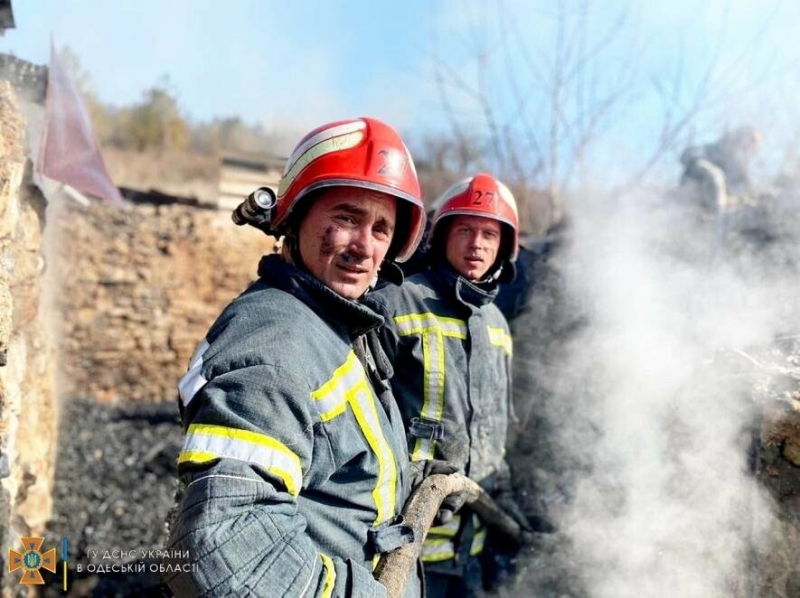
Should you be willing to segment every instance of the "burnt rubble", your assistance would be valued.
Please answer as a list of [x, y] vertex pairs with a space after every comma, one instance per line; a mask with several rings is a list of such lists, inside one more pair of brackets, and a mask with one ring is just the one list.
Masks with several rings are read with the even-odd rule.
[[[65, 402], [62, 413], [54, 495], [54, 515], [47, 528], [47, 544], [61, 547], [63, 538], [69, 541], [69, 596], [128, 596], [161, 595], [157, 576], [149, 571], [149, 563], [157, 562], [152, 551], [164, 549], [167, 537], [167, 518], [173, 506], [177, 487], [176, 462], [182, 439], [177, 406], [173, 401], [156, 404], [102, 404], [89, 399], [75, 398]], [[111, 565], [143, 564], [145, 571], [140, 573], [115, 573]], [[56, 585], [47, 586], [52, 595], [63, 595]], [[96, 568], [100, 564], [112, 571], [98, 574]]]

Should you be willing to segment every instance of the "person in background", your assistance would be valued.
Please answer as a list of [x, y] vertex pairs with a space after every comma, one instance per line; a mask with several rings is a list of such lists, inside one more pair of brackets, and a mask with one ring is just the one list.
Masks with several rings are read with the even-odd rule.
[[[368, 117], [325, 124], [305, 136], [288, 159], [273, 206], [266, 206], [261, 228], [285, 239], [280, 254], [261, 258], [257, 281], [225, 308], [197, 349], [179, 386], [185, 440], [177, 463], [184, 492], [170, 534], [169, 551], [189, 553], [193, 567], [168, 574], [164, 581], [176, 596], [214, 595], [301, 596], [384, 596], [385, 588], [372, 577], [377, 557], [411, 540], [410, 530], [397, 519], [411, 488], [410, 471], [402, 418], [387, 381], [392, 370], [373, 333], [383, 319], [359, 301], [379, 277], [397, 282], [403, 279], [396, 264], [413, 254], [424, 228], [425, 214], [413, 161], [399, 135], [388, 124]], [[406, 595], [415, 595], [421, 588], [411, 579]]]
[[[506, 320], [494, 303], [500, 284], [513, 279], [518, 247], [518, 218], [515, 200], [508, 188], [492, 176], [481, 173], [450, 187], [439, 200], [432, 220], [426, 268], [408, 278], [401, 287], [384, 285], [364, 298], [366, 303], [387, 320], [380, 333], [384, 349], [395, 369], [391, 382], [406, 426], [411, 459], [416, 462], [431, 460], [450, 462], [483, 487], [505, 511], [527, 529], [527, 521], [513, 498], [510, 473], [504, 457], [512, 390], [512, 341]], [[478, 517], [465, 509], [457, 513], [465, 497], [456, 495], [445, 499], [434, 526], [427, 535], [422, 551], [427, 595], [465, 598], [483, 585], [484, 546], [487, 530]]]
[[699, 203], [711, 211], [720, 212], [729, 210], [757, 199], [748, 172], [751, 163], [759, 148], [761, 135], [754, 127], [743, 126], [726, 133], [715, 143], [689, 147], [683, 151], [680, 159], [684, 169], [682, 175], [681, 184], [699, 186]]

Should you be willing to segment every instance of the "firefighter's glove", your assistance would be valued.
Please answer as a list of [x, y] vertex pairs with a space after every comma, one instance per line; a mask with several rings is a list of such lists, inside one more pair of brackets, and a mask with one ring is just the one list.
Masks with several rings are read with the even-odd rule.
[[[462, 473], [458, 467], [449, 462], [442, 460], [424, 460], [414, 462], [410, 464], [412, 488], [416, 489], [422, 481], [431, 475], [438, 474], [448, 475], [455, 473]], [[467, 497], [467, 493], [456, 493], [445, 498], [434, 520], [434, 525], [442, 525], [447, 523], [452, 520], [453, 514], [459, 510], [463, 505]]]
[[422, 482], [425, 479], [431, 475], [438, 474], [442, 474], [446, 475], [454, 473], [460, 473], [460, 469], [448, 461], [440, 460], [423, 460], [410, 463], [409, 467], [412, 490], [415, 490]]
[[466, 492], [459, 492], [459, 493], [448, 495], [442, 502], [433, 523], [435, 525], [445, 525], [453, 519], [453, 515], [463, 506], [468, 496]]

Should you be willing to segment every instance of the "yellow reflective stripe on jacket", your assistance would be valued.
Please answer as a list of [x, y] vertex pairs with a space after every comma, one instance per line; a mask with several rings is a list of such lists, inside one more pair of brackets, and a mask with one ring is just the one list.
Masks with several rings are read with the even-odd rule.
[[455, 318], [438, 316], [430, 312], [425, 313], [410, 314], [395, 316], [394, 320], [397, 326], [401, 336], [413, 334], [421, 334], [432, 328], [438, 328], [444, 336], [465, 339], [467, 338], [467, 326], [465, 321]]
[[[445, 353], [443, 335], [434, 327], [423, 333], [422, 340], [423, 364], [423, 403], [420, 413], [423, 418], [438, 422], [442, 420], [444, 404], [445, 374]], [[411, 456], [412, 461], [433, 459], [436, 440], [418, 437]]]
[[325, 576], [321, 598], [331, 598], [336, 579], [336, 571], [332, 559], [327, 555], [323, 553], [319, 553], [322, 561]]
[[487, 326], [490, 345], [502, 347], [508, 355], [513, 355], [513, 348], [512, 337], [503, 328]]
[[446, 539], [425, 539], [420, 553], [420, 557], [423, 562], [439, 562], [455, 558], [455, 549], [452, 540]]
[[[460, 525], [460, 517], [456, 515], [448, 524], [431, 528], [423, 543], [421, 554], [422, 562], [438, 562], [454, 558], [455, 554], [455, 546], [452, 539], [458, 532]], [[470, 555], [475, 556], [483, 552], [487, 533], [487, 528], [480, 518], [473, 514], [472, 521], [474, 532], [470, 546]]]
[[483, 552], [487, 533], [487, 529], [482, 520], [475, 515], [473, 515], [473, 525], [475, 530], [470, 549], [470, 555], [475, 556]]
[[452, 519], [447, 524], [431, 527], [428, 532], [428, 537], [436, 536], [453, 538], [457, 533], [460, 526], [460, 515], [454, 515]]
[[323, 421], [329, 421], [344, 412], [348, 399], [348, 392], [366, 380], [364, 371], [354, 352], [350, 351], [344, 363], [335, 370], [331, 378], [318, 389], [312, 392], [311, 396], [314, 401]]
[[315, 401], [322, 421], [329, 421], [344, 412], [345, 408], [349, 405], [364, 436], [378, 461], [378, 477], [372, 493], [376, 505], [377, 515], [374, 524], [379, 524], [395, 515], [396, 499], [397, 472], [394, 454], [383, 433], [379, 418], [375, 399], [362, 366], [354, 352], [350, 351], [345, 362], [335, 370], [330, 380], [311, 393], [311, 397]]
[[302, 484], [302, 470], [299, 457], [279, 440], [261, 433], [215, 425], [192, 424], [187, 431], [182, 452], [178, 458], [178, 463], [203, 463], [218, 458], [229, 458], [252, 463], [261, 467], [281, 479], [291, 495], [296, 497]]
[[[423, 402], [420, 417], [437, 422], [442, 420], [444, 405], [445, 373], [445, 337], [467, 339], [467, 325], [465, 321], [454, 318], [441, 317], [431, 313], [407, 314], [394, 317], [400, 336], [421, 335], [422, 339], [423, 367]], [[412, 461], [430, 459], [434, 458], [435, 440], [418, 438], [411, 455]]]

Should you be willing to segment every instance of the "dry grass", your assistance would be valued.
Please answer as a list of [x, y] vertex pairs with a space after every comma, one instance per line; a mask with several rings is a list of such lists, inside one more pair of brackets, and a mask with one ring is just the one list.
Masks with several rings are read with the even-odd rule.
[[114, 148], [103, 149], [105, 162], [114, 183], [119, 186], [143, 190], [155, 189], [167, 194], [196, 198], [204, 202], [215, 202], [218, 191], [218, 180], [219, 166], [217, 157], [181, 152], [143, 152], [127, 151]]

